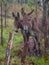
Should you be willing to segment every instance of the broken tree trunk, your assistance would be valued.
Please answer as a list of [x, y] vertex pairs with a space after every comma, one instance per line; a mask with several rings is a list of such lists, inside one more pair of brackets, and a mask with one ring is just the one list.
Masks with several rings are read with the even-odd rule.
[[6, 51], [5, 61], [4, 65], [9, 65], [10, 61], [11, 52], [13, 39], [14, 35], [14, 34], [15, 33], [11, 32], [10, 31], [9, 38]]

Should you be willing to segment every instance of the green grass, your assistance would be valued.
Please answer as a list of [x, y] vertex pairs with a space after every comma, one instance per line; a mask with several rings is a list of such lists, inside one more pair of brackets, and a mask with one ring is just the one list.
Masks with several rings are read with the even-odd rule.
[[27, 56], [26, 61], [30, 62], [28, 61], [32, 60], [35, 64], [36, 65], [49, 65], [49, 60], [45, 61], [44, 56], [43, 56], [40, 58], [39, 58], [32, 56], [31, 57]]
[[[1, 65], [4, 65], [4, 61], [6, 52], [6, 49], [8, 41], [9, 36], [9, 32], [14, 32], [14, 36], [12, 48], [13, 48], [12, 51], [12, 53], [11, 53], [13, 57], [11, 59], [11, 63], [10, 64], [12, 65], [12, 62], [17, 61], [15, 62], [19, 65], [21, 65], [21, 61], [19, 60], [22, 60], [15, 55], [19, 52], [17, 51], [21, 51], [20, 47], [19, 47], [23, 41], [23, 38], [21, 32], [20, 34], [20, 30], [18, 33], [16, 33], [13, 31], [15, 30], [10, 27], [6, 27], [8, 28], [4, 28], [3, 31], [3, 46], [0, 45], [0, 52], [1, 50], [0, 54], [0, 58], [2, 61]], [[32, 56], [31, 57], [27, 56], [26, 59], [26, 60], [28, 63], [31, 59], [35, 64], [36, 65], [49, 65], [49, 60], [45, 62], [44, 57], [39, 58]]]
[[[23, 41], [23, 38], [21, 34], [19, 33], [21, 32], [15, 33], [14, 29], [10, 28], [12, 27], [6, 27], [8, 28], [3, 28], [3, 45], [4, 46], [0, 45], [0, 58], [2, 61], [3, 63], [4, 61], [4, 57], [5, 59], [7, 45], [8, 41], [9, 35], [10, 32], [14, 32], [14, 36], [12, 48], [14, 48], [16, 46], [20, 46]], [[2, 63], [2, 65], [3, 65], [3, 64]]]

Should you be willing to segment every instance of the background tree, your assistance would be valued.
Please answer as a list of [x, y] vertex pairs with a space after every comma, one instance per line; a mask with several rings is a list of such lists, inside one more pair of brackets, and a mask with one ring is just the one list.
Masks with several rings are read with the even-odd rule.
[[2, 12], [2, 4], [3, 0], [0, 0], [1, 8], [1, 45], [3, 45], [3, 23]]
[[25, 0], [26, 5], [28, 2], [28, 0]]
[[47, 17], [47, 4], [46, 0], [43, 0], [43, 22], [42, 20], [43, 24], [43, 28], [44, 34], [45, 45], [44, 43], [45, 46], [44, 51], [45, 49], [44, 56], [46, 60], [45, 54], [46, 56], [46, 49], [47, 49], [49, 45], [48, 44], [48, 32], [46, 19]]
[[7, 13], [6, 7], [7, 9], [7, 2], [5, 1], [3, 2], [4, 4], [3, 3], [5, 10], [5, 28], [6, 26], [6, 13], [7, 15], [6, 11]]

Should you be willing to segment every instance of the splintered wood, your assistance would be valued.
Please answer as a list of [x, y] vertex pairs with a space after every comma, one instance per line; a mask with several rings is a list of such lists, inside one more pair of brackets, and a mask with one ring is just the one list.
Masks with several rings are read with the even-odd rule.
[[14, 34], [15, 33], [11, 32], [10, 31], [9, 38], [6, 51], [5, 61], [4, 65], [9, 65], [10, 61], [11, 52], [13, 40]]

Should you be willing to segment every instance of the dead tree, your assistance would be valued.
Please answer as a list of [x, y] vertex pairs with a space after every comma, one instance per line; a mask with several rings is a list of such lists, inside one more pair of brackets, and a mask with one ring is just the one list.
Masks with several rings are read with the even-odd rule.
[[9, 37], [9, 38], [6, 51], [5, 61], [4, 65], [9, 65], [10, 63], [10, 59], [12, 46], [13, 39], [14, 33], [10, 32]]

